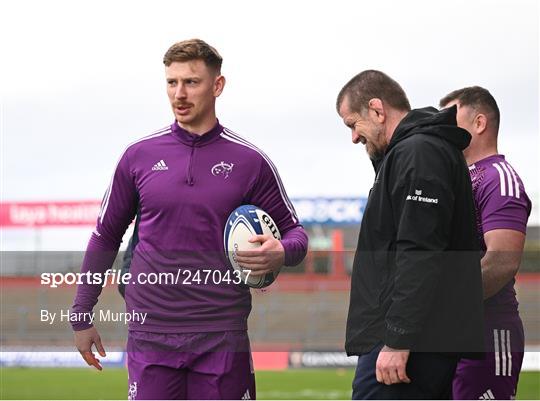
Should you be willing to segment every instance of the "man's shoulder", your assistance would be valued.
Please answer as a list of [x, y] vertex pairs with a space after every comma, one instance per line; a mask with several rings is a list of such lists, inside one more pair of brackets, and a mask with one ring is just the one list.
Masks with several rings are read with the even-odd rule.
[[260, 148], [244, 137], [233, 131], [228, 128], [224, 127], [222, 132], [220, 135], [223, 143], [231, 147], [231, 149], [242, 154], [242, 156], [252, 158], [259, 161], [265, 160], [269, 161], [270, 160], [266, 154]]
[[460, 161], [456, 155], [461, 154], [449, 142], [444, 139], [434, 135], [416, 134], [403, 139], [396, 144], [391, 151], [393, 155], [391, 157], [404, 163], [418, 163], [423, 164], [436, 162], [440, 160], [444, 160], [449, 159], [453, 161]]
[[160, 143], [164, 140], [171, 137], [172, 130], [170, 125], [169, 125], [151, 132], [133, 141], [126, 146], [126, 151], [140, 149], [138, 148], [154, 145], [152, 144]]
[[513, 198], [519, 199], [526, 197], [525, 189], [521, 179], [513, 167], [502, 157], [498, 157], [482, 162], [473, 164], [469, 167], [473, 186], [486, 196], [495, 196], [502, 199]]
[[418, 133], [403, 139], [397, 143], [396, 142], [395, 148], [402, 151], [413, 152], [421, 152], [427, 149], [440, 148], [453, 148], [453, 145], [444, 139], [438, 136], [421, 133]]

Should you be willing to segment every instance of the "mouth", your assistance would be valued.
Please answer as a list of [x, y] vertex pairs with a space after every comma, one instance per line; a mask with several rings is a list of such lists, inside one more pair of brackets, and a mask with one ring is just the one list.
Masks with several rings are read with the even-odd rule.
[[175, 107], [174, 108], [177, 114], [184, 115], [188, 114], [192, 106], [190, 105], [175, 105]]

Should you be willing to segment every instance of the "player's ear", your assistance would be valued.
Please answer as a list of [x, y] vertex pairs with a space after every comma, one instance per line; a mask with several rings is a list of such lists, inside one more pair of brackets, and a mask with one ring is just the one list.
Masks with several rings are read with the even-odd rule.
[[480, 113], [475, 116], [473, 123], [473, 126], [477, 134], [481, 134], [486, 131], [487, 123], [487, 118], [485, 114]]
[[368, 105], [368, 110], [375, 116], [376, 120], [380, 123], [384, 123], [386, 114], [382, 100], [378, 98], [373, 98], [369, 100]]
[[219, 97], [222, 92], [224, 88], [226, 81], [224, 76], [223, 75], [219, 75], [215, 78], [214, 85], [214, 97]]

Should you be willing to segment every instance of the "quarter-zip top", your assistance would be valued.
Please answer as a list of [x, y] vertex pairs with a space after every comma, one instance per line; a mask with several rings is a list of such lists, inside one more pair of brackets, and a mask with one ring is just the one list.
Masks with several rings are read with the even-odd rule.
[[194, 185], [193, 170], [193, 161], [197, 147], [204, 146], [212, 143], [219, 138], [220, 133], [223, 131], [223, 127], [217, 122], [215, 126], [209, 131], [201, 135], [193, 134], [181, 127], [176, 122], [171, 125], [172, 134], [182, 143], [188, 146], [191, 148], [188, 165], [186, 172], [186, 184], [192, 186]]
[[[307, 237], [300, 224], [275, 167], [269, 158], [252, 144], [218, 123], [208, 132], [202, 135], [193, 135], [174, 123], [130, 144], [122, 154], [104, 198], [95, 230], [90, 239], [81, 271], [103, 272], [111, 267], [125, 231], [139, 209], [138, 242], [134, 250], [130, 272], [135, 280], [138, 275], [169, 273], [180, 279], [173, 284], [131, 284], [126, 286], [126, 312], [148, 313], [145, 323], [130, 321], [129, 330], [160, 332], [201, 332], [246, 329], [248, 316], [251, 308], [251, 297], [248, 287], [221, 280], [232, 269], [224, 255], [223, 242], [224, 225], [230, 213], [241, 204], [254, 204], [269, 213], [277, 224], [282, 236], [282, 244], [285, 250], [285, 265], [294, 265], [302, 260], [307, 249]], [[102, 289], [99, 285], [79, 285], [73, 311], [79, 313], [91, 312]], [[192, 280], [197, 271], [206, 270], [217, 271], [204, 283]], [[89, 322], [73, 321], [74, 330], [78, 330], [90, 327]]]

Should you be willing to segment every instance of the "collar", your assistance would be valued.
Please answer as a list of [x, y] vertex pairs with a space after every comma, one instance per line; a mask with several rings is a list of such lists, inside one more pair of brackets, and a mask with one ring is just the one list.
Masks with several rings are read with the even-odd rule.
[[176, 138], [181, 142], [189, 146], [203, 146], [212, 142], [219, 138], [223, 128], [217, 119], [215, 126], [212, 129], [205, 133], [201, 135], [193, 134], [181, 127], [179, 125], [175, 120], [171, 126], [172, 134]]
[[494, 161], [505, 161], [505, 156], [502, 154], [493, 154], [477, 161], [471, 165], [471, 167], [479, 165], [483, 165], [491, 163]]

